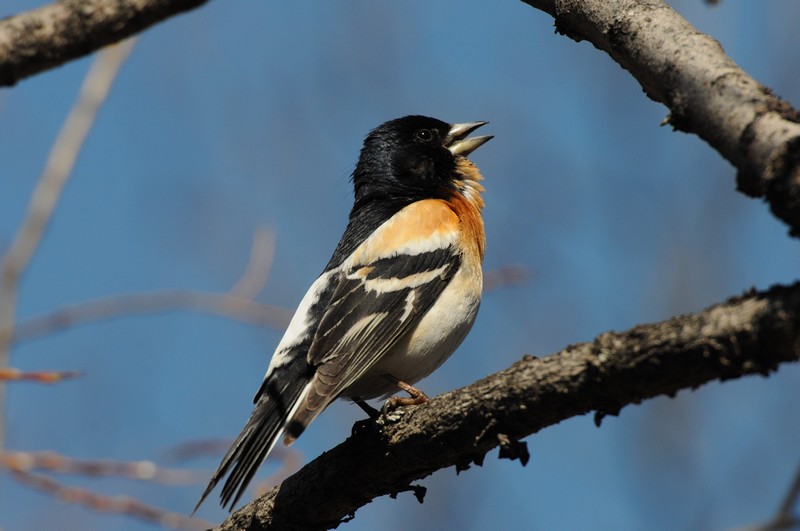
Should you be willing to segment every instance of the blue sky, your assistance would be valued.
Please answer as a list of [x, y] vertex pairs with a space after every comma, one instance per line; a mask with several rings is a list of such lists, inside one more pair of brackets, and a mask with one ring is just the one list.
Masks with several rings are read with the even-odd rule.
[[[226, 292], [243, 273], [254, 228], [268, 225], [278, 237], [270, 279], [258, 300], [292, 309], [327, 261], [345, 225], [352, 192], [348, 181], [365, 133], [383, 121], [407, 114], [428, 114], [450, 122], [488, 120], [487, 132], [497, 137], [472, 156], [486, 177], [487, 271], [514, 264], [529, 271], [525, 283], [487, 293], [474, 330], [450, 361], [420, 385], [433, 395], [503, 369], [526, 353], [542, 356], [599, 334], [698, 310], [750, 288], [796, 280], [800, 251], [762, 202], [735, 193], [734, 168], [697, 138], [659, 126], [667, 108], [647, 99], [631, 77], [596, 48], [553, 34], [552, 18], [519, 2], [311, 1], [302, 3], [241, 1], [215, 2], [144, 32], [95, 123], [45, 239], [20, 286], [19, 315], [22, 320], [77, 302], [107, 295], [176, 288]], [[429, 489], [423, 506], [406, 494], [369, 503], [345, 529], [723, 529], [762, 521], [774, 512], [798, 464], [800, 369], [795, 364], [771, 375], [712, 385], [627, 408], [597, 429], [589, 416], [572, 419], [527, 439], [533, 457], [526, 468], [490, 455], [483, 466], [459, 475], [446, 469], [421, 482]], [[188, 312], [103, 321], [16, 346], [11, 363], [24, 370], [79, 369], [85, 378], [51, 387], [28, 384], [11, 385], [6, 406], [7, 447], [22, 450], [51, 449], [73, 457], [160, 461], [176, 444], [237, 435], [281, 332]], [[53, 141], [75, 97], [90, 60], [81, 60], [0, 90], [0, 248], [6, 248], [18, 225]], [[793, 104], [800, 105], [800, 36], [796, 29], [800, 6], [791, 0], [766, 3], [728, 0], [713, 8], [698, 0], [670, 3], [700, 29], [713, 35], [742, 68]], [[101, 516], [32, 491], [0, 475], [0, 526], [12, 531], [48, 528], [142, 530], [153, 527], [121, 516]], [[177, 512], [190, 512], [202, 488], [64, 477], [60, 480], [110, 494], [129, 494]], [[305, 462], [345, 439], [361, 410], [344, 403], [332, 406], [293, 446]], [[2, 16], [34, 7], [32, 2], [10, 1], [2, 6]], [[199, 515], [213, 522], [224, 517], [211, 500]], [[211, 473], [218, 456], [186, 464]]]

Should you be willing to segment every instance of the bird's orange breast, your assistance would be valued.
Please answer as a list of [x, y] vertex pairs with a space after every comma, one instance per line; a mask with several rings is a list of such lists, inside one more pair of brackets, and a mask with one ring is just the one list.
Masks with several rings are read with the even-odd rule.
[[457, 183], [458, 191], [451, 193], [447, 200], [448, 205], [460, 220], [462, 235], [462, 245], [471, 246], [475, 254], [482, 262], [485, 251], [485, 235], [484, 224], [481, 213], [484, 206], [484, 202], [481, 196], [484, 189], [480, 182], [483, 178], [474, 163], [463, 157], [458, 160], [456, 170], [460, 177]]

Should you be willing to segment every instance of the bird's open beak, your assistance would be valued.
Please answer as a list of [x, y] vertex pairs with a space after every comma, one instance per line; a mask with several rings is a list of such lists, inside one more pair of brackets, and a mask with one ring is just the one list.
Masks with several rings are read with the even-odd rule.
[[467, 135], [489, 122], [478, 121], [472, 122], [452, 124], [444, 143], [445, 147], [454, 155], [467, 156], [479, 147], [493, 138], [493, 135], [480, 136], [467, 138]]

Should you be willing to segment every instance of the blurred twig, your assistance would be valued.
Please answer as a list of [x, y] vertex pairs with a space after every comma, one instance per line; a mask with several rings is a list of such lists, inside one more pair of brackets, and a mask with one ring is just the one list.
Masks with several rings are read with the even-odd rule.
[[520, 265], [511, 264], [510, 265], [490, 270], [484, 272], [483, 286], [484, 292], [494, 291], [506, 287], [519, 285], [525, 283], [531, 275], [529, 269]]
[[244, 273], [228, 294], [248, 299], [252, 299], [262, 291], [268, 278], [275, 254], [276, 236], [274, 230], [261, 226], [254, 231], [250, 260]]
[[166, 456], [167, 460], [172, 463], [182, 463], [188, 460], [204, 457], [221, 455], [229, 449], [233, 439], [222, 438], [217, 439], [206, 439], [190, 441], [176, 445], [167, 451]]
[[[80, 89], [77, 100], [60, 131], [50, 153], [41, 177], [35, 188], [25, 218], [2, 261], [0, 268], [0, 369], [8, 366], [15, 319], [17, 292], [19, 281], [36, 250], [47, 227], [82, 146], [95, 119], [98, 110], [105, 99], [122, 64], [134, 45], [135, 40], [129, 40], [101, 52], [93, 62]], [[3, 445], [3, 421], [4, 387], [0, 385], [0, 451]]]
[[800, 515], [795, 514], [795, 509], [800, 501], [800, 467], [799, 465], [794, 477], [793, 482], [779, 510], [778, 515], [775, 520], [783, 525], [783, 529], [789, 529], [792, 525], [796, 528], [800, 529]]
[[[24, 372], [14, 368], [0, 368], [0, 382], [13, 381], [28, 381], [48, 384], [57, 383], [67, 379], [74, 379], [82, 376], [82, 373], [75, 371], [46, 371]], [[0, 457], [2, 453], [0, 450]]]
[[218, 293], [176, 289], [141, 293], [116, 295], [78, 303], [58, 309], [48, 314], [18, 323], [13, 332], [12, 343], [33, 339], [65, 330], [80, 325], [135, 314], [148, 314], [182, 310], [216, 315], [269, 328], [284, 329], [288, 324], [293, 312], [280, 307], [257, 302], [252, 299], [263, 289], [268, 278], [274, 256], [275, 236], [271, 229], [259, 226], [254, 233], [250, 259], [245, 271], [242, 276], [228, 293]]
[[14, 343], [32, 339], [51, 334], [86, 323], [96, 322], [133, 314], [148, 314], [181, 310], [212, 314], [266, 327], [281, 329], [287, 327], [292, 312], [280, 307], [256, 302], [249, 299], [223, 293], [216, 293], [185, 290], [164, 290], [154, 292], [118, 295], [83, 302], [62, 308], [51, 313], [19, 323], [14, 332], [13, 339]]
[[195, 518], [189, 518], [181, 514], [169, 512], [163, 509], [146, 504], [127, 496], [110, 496], [100, 495], [81, 488], [64, 485], [49, 477], [24, 471], [13, 471], [16, 479], [36, 489], [51, 495], [66, 503], [78, 504], [97, 511], [122, 514], [148, 521], [169, 529], [196, 530], [202, 530], [209, 529], [212, 524]]
[[793, 481], [776, 515], [770, 520], [764, 523], [740, 528], [736, 531], [779, 531], [783, 530], [800, 529], [800, 514], [796, 513], [795, 509], [800, 501], [800, 465], [794, 476]]
[[14, 472], [30, 472], [36, 470], [45, 470], [57, 473], [101, 477], [120, 477], [133, 480], [145, 481], [170, 485], [186, 485], [195, 484], [206, 477], [195, 471], [164, 468], [151, 461], [142, 461], [126, 462], [106, 459], [100, 460], [84, 460], [74, 459], [51, 451], [35, 452], [7, 452], [0, 452], [0, 466]]

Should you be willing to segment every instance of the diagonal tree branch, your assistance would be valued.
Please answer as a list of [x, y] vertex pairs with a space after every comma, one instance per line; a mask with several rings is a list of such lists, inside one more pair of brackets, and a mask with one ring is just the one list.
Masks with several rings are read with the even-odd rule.
[[427, 404], [400, 412], [400, 423], [382, 416], [377, 423], [368, 422], [357, 426], [352, 437], [316, 459], [262, 497], [234, 513], [217, 530], [332, 529], [375, 497], [409, 490], [410, 483], [451, 465], [462, 471], [472, 463], [480, 464], [488, 450], [504, 445], [507, 453], [525, 457], [524, 443], [514, 441], [572, 417], [594, 411], [597, 424], [605, 414], [616, 415], [622, 407], [661, 395], [673, 396], [680, 389], [693, 389], [709, 381], [731, 379], [753, 374], [767, 375], [782, 363], [800, 360], [800, 282], [787, 287], [778, 286], [764, 292], [752, 292], [692, 315], [676, 317], [660, 323], [639, 326], [622, 333], [605, 333], [589, 343], [569, 347], [542, 360], [527, 356], [509, 368], [459, 390], [436, 397]]
[[747, 74], [727, 56], [717, 41], [699, 31], [661, 0], [522, 0], [554, 17], [557, 31], [577, 41], [587, 40], [606, 53], [636, 78], [650, 98], [667, 106], [671, 113], [665, 121], [678, 130], [698, 135], [736, 167], [738, 189], [749, 196], [765, 198], [774, 214], [788, 225], [793, 236], [800, 237], [800, 113]]
[[39, 8], [0, 20], [0, 86], [12, 86], [22, 79], [89, 54], [103, 47], [133, 35], [165, 19], [205, 4], [208, 0], [62, 0]]

